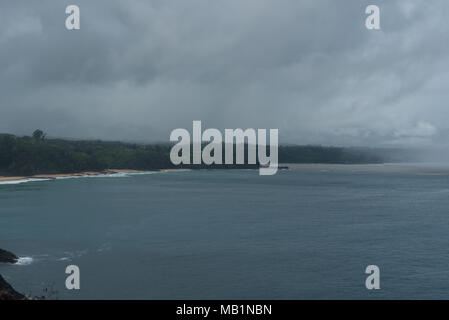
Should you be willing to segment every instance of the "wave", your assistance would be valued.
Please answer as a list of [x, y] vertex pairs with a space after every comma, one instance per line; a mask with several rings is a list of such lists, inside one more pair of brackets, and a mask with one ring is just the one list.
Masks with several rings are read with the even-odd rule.
[[77, 258], [79, 258], [87, 254], [88, 252], [88, 250], [78, 250], [76, 251], [66, 251], [61, 254], [56, 255], [51, 259], [55, 259], [58, 261], [71, 261]]
[[49, 178], [27, 178], [14, 180], [0, 181], [0, 185], [13, 185], [31, 182], [47, 181], [52, 180], [76, 179], [83, 178], [113, 178], [128, 177], [140, 175], [147, 175], [157, 173], [160, 171], [145, 171], [143, 172], [129, 172], [131, 173], [120, 172], [107, 174], [87, 175], [77, 175], [61, 177]]
[[53, 179], [43, 178], [27, 178], [23, 179], [14, 180], [4, 181], [0, 181], [0, 185], [12, 185], [25, 183], [29, 182], [44, 181], [52, 180]]
[[144, 172], [126, 172], [108, 173], [104, 174], [88, 175], [71, 176], [63, 177], [56, 177], [57, 180], [63, 179], [84, 178], [115, 178], [128, 177], [138, 175], [145, 175], [157, 173], [157, 171], [146, 171]]
[[19, 265], [28, 265], [30, 264], [35, 260], [31, 257], [19, 257], [18, 261], [14, 264]]
[[[25, 266], [34, 263], [50, 261], [71, 261], [75, 259], [79, 258], [87, 254], [88, 250], [86, 249], [84, 250], [66, 251], [57, 253], [49, 254], [39, 254], [31, 256], [25, 256], [19, 257], [17, 262], [13, 265], [21, 266]], [[111, 244], [103, 244], [97, 248], [97, 252], [107, 251], [111, 249]]]

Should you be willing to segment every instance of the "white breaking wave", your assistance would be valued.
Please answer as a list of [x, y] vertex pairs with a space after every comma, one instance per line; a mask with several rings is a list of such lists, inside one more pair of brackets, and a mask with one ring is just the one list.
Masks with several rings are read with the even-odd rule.
[[158, 173], [158, 171], [144, 171], [146, 172], [116, 173], [107, 174], [89, 175], [69, 176], [65, 177], [45, 178], [29, 178], [13, 180], [5, 181], [0, 181], [0, 185], [12, 185], [25, 183], [32, 182], [40, 181], [59, 180], [68, 179], [91, 178], [113, 178], [128, 177], [136, 175], [146, 175], [151, 174]]
[[128, 173], [122, 172], [106, 174], [88, 175], [71, 176], [63, 177], [56, 177], [57, 180], [63, 179], [67, 179], [88, 178], [114, 178], [127, 177], [137, 175], [146, 175], [150, 174], [157, 173], [157, 171], [147, 171], [143, 172], [134, 172]]
[[65, 257], [57, 259], [59, 261], [68, 261], [72, 259], [69, 257]]
[[18, 262], [17, 261], [16, 265], [28, 265], [32, 263], [34, 259], [31, 257], [19, 257]]
[[126, 173], [131, 176], [136, 175], [147, 175], [152, 174], [159, 173], [162, 171], [146, 171], [142, 172], [136, 172]]
[[130, 175], [127, 173], [113, 173], [109, 174], [105, 174], [93, 175], [88, 175], [84, 177], [91, 178], [116, 178], [123, 177], [127, 177]]
[[22, 179], [6, 181], [0, 181], [0, 185], [9, 185], [20, 184], [29, 182], [42, 181], [46, 181], [51, 180], [53, 179], [39, 178], [25, 178], [27, 179]]

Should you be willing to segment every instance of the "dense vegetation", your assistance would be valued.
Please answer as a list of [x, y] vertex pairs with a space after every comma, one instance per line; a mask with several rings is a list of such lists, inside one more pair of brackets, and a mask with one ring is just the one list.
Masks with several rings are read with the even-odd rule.
[[375, 151], [377, 150], [366, 148], [350, 148], [332, 147], [310, 146], [279, 146], [279, 158], [282, 160], [281, 163], [337, 163], [344, 164], [367, 163], [381, 163], [384, 161], [382, 156]]
[[66, 173], [88, 171], [100, 171], [108, 168], [121, 169], [131, 169], [144, 170], [166, 168], [172, 167], [169, 157], [170, 146], [128, 144], [117, 142], [91, 141], [76, 141], [57, 139], [44, 139], [40, 137], [18, 137], [2, 134], [0, 138], [0, 175], [31, 175], [41, 173]]
[[[18, 137], [7, 134], [0, 134], [0, 175], [18, 175], [25, 176], [42, 173], [66, 173], [88, 171], [100, 171], [106, 169], [122, 169], [153, 170], [173, 167], [169, 157], [171, 146], [167, 144], [149, 145], [116, 142], [94, 141], [77, 141], [58, 139], [47, 139], [42, 131], [36, 130], [31, 137]], [[279, 163], [378, 163], [386, 161], [394, 161], [390, 153], [380, 149], [309, 146], [280, 146], [279, 151]], [[236, 166], [219, 166], [227, 168]]]

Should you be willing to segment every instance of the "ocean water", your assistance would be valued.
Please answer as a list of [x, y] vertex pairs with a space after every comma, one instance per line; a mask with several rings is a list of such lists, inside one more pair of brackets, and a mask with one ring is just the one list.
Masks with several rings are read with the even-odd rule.
[[[449, 299], [449, 174], [443, 173], [398, 172], [337, 170], [330, 166], [280, 171], [276, 176], [259, 176], [256, 170], [209, 170], [53, 180], [0, 185], [0, 248], [9, 250], [22, 257], [19, 265], [0, 265], [0, 273], [18, 290], [26, 294], [39, 295], [45, 294], [58, 299], [393, 299]], [[70, 291], [65, 288], [65, 267], [73, 264], [79, 266], [81, 273], [81, 290]], [[380, 290], [366, 290], [365, 285], [365, 267], [374, 264], [380, 267]]]

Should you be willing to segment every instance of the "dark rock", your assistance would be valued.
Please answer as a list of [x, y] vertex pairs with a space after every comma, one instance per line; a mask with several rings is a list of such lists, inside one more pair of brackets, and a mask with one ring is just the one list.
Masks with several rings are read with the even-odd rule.
[[23, 295], [21, 294], [16, 291], [5, 281], [1, 275], [0, 276], [0, 301], [3, 300], [23, 300], [28, 299]]
[[5, 250], [0, 249], [0, 263], [15, 263], [18, 261], [18, 257], [16, 256], [12, 253]]

